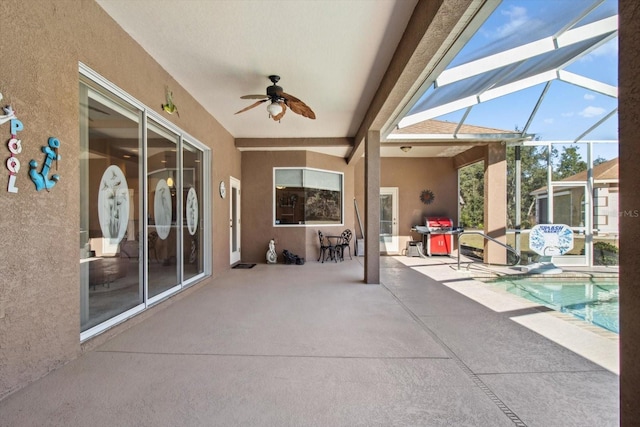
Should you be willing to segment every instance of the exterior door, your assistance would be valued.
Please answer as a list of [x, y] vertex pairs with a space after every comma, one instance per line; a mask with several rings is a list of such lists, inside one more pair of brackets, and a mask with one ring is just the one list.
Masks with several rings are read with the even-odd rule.
[[397, 220], [398, 216], [398, 187], [381, 187], [380, 192], [380, 253], [395, 254], [399, 253], [398, 224]]
[[564, 255], [552, 257], [552, 261], [557, 265], [565, 266], [576, 265], [586, 266], [591, 258], [591, 246], [592, 234], [590, 224], [590, 220], [591, 204], [588, 196], [587, 185], [578, 183], [569, 185], [565, 184], [554, 183], [551, 187], [553, 197], [550, 197], [548, 209], [551, 224], [564, 224], [570, 227], [573, 232], [574, 242], [573, 250]]
[[240, 233], [240, 181], [230, 176], [230, 257], [230, 264], [235, 264], [241, 260]]

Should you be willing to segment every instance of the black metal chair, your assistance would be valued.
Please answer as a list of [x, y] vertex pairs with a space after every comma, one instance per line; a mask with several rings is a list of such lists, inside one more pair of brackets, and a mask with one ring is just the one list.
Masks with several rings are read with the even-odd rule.
[[327, 251], [329, 256], [329, 257], [337, 262], [336, 251], [336, 247], [332, 245], [328, 239], [326, 239], [322, 232], [319, 229], [318, 233], [320, 245], [320, 255], [318, 259], [319, 262], [321, 258], [323, 264], [327, 257]]
[[340, 259], [344, 261], [344, 252], [345, 248], [349, 250], [349, 255], [351, 260], [352, 258], [350, 248], [350, 244], [352, 237], [352, 233], [350, 229], [347, 229], [342, 232], [340, 242], [336, 245], [338, 250], [340, 254]]

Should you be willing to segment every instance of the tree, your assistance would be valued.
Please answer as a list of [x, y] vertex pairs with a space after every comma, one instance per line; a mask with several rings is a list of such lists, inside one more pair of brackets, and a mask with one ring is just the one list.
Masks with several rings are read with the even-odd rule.
[[461, 203], [463, 203], [460, 216], [460, 225], [467, 228], [482, 228], [484, 221], [484, 162], [480, 161], [460, 169], [459, 180]]
[[573, 146], [565, 146], [560, 157], [559, 163], [557, 167], [554, 167], [553, 176], [553, 180], [561, 180], [583, 171], [587, 170], [587, 165], [585, 161], [583, 161], [577, 147]]
[[[529, 228], [534, 225], [535, 221], [532, 217], [533, 207], [536, 198], [529, 193], [547, 185], [547, 162], [548, 152], [547, 147], [541, 146], [520, 146], [521, 154], [521, 228]], [[507, 196], [508, 228], [516, 228], [515, 213], [515, 203], [516, 183], [515, 174], [516, 170], [515, 165], [515, 147], [507, 147]]]
[[596, 166], [600, 164], [604, 163], [608, 161], [609, 160], [600, 156], [599, 156], [593, 161], [593, 165]]
[[[560, 180], [587, 169], [587, 164], [583, 160], [576, 147], [568, 146], [563, 148], [561, 154], [554, 146], [549, 154], [548, 146], [521, 146], [520, 150], [521, 184], [521, 228], [526, 229], [535, 226], [534, 209], [536, 198], [530, 193], [547, 185], [547, 166], [550, 158], [559, 160], [555, 163], [553, 179]], [[460, 217], [460, 222], [463, 227], [476, 228], [482, 228], [484, 221], [484, 162], [479, 162], [460, 169], [460, 194], [464, 202]], [[507, 228], [513, 228], [517, 226], [515, 218], [516, 184], [515, 153], [516, 147], [507, 147]]]

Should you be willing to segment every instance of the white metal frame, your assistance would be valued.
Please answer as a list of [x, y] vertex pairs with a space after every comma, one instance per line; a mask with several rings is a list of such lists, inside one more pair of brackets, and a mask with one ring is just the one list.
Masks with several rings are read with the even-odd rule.
[[380, 252], [391, 254], [400, 253], [399, 240], [399, 229], [398, 225], [399, 205], [399, 187], [380, 187], [380, 195], [392, 195], [392, 228], [391, 241], [389, 246], [380, 239]]
[[[565, 28], [556, 35], [544, 38], [442, 71], [428, 86], [432, 84], [435, 89], [495, 70], [517, 64], [539, 55], [602, 36], [602, 38], [587, 46], [571, 60], [556, 69], [545, 70], [535, 75], [502, 85], [498, 81], [488, 87], [464, 98], [455, 99], [447, 103], [406, 116], [398, 121], [398, 127], [402, 128], [466, 108], [543, 83], [558, 80], [615, 98], [617, 98], [617, 87], [569, 72], [563, 69], [576, 59], [589, 53], [616, 37], [618, 33], [618, 16], [617, 15], [575, 28]], [[427, 93], [424, 88], [421, 93]]]
[[[230, 253], [230, 264], [234, 264], [241, 260], [241, 192], [241, 183], [239, 179], [231, 176], [230, 178], [229, 193], [229, 209], [230, 233], [229, 237]], [[232, 241], [234, 238], [234, 233], [237, 240], [238, 247], [238, 251], [233, 251]], [[237, 217], [234, 224], [234, 219], [233, 215], [234, 209], [233, 203], [236, 204], [235, 208]], [[234, 188], [237, 189], [237, 197], [234, 201], [233, 192]]]
[[[85, 341], [134, 316], [160, 301], [209, 275], [212, 273], [211, 250], [212, 246], [210, 228], [212, 216], [210, 195], [211, 187], [210, 178], [211, 150], [206, 146], [124, 91], [84, 64], [79, 62], [79, 72], [82, 77], [139, 110], [140, 130], [139, 140], [143, 141], [140, 153], [142, 161], [140, 174], [141, 210], [141, 219], [148, 218], [147, 195], [148, 191], [147, 174], [148, 170], [147, 153], [147, 123], [150, 118], [158, 125], [177, 135], [177, 165], [182, 171], [182, 147], [185, 142], [202, 152], [202, 163], [203, 179], [202, 185], [203, 223], [208, 228], [203, 231], [203, 252], [204, 272], [185, 281], [181, 256], [178, 262], [178, 285], [167, 290], [152, 298], [148, 298], [148, 248], [144, 244], [141, 259], [144, 264], [141, 280], [144, 290], [142, 303], [99, 324], [80, 333], [80, 342]], [[182, 225], [182, 197], [177, 197], [178, 201], [177, 212], [177, 222]], [[142, 232], [141, 242], [147, 242], [148, 233], [146, 224], [140, 228]], [[179, 189], [182, 184], [182, 175], [178, 173], [177, 180]], [[179, 227], [177, 241], [182, 241], [182, 227]]]

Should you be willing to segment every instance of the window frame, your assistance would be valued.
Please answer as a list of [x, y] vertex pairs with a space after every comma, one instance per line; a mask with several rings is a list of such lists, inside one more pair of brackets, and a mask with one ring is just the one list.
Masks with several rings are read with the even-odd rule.
[[[345, 192], [344, 187], [345, 185], [343, 172], [309, 167], [273, 167], [272, 176], [272, 227], [306, 227], [329, 226], [344, 226], [345, 208]], [[339, 176], [340, 182], [340, 219], [339, 223], [333, 222], [320, 222], [316, 221], [309, 223], [305, 218], [304, 222], [300, 223], [280, 224], [277, 219], [277, 172], [280, 170], [300, 170], [303, 179], [302, 188], [306, 189], [311, 187], [304, 187], [304, 170], [333, 174]]]

